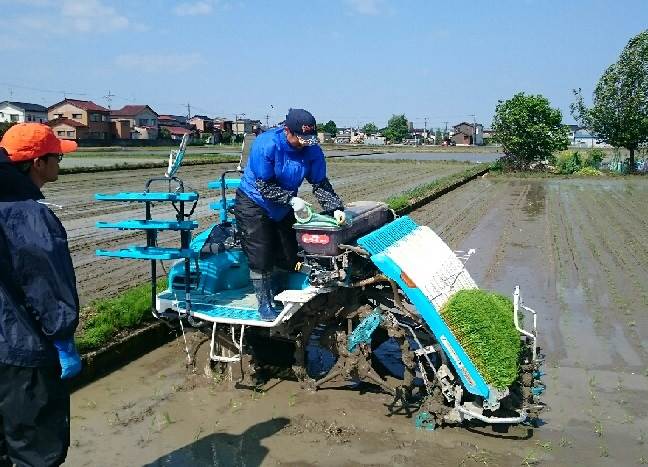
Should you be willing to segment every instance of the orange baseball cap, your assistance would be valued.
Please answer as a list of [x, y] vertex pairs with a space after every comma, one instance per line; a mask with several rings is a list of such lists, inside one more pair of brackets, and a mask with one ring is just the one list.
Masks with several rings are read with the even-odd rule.
[[29, 161], [43, 156], [49, 153], [59, 154], [72, 152], [77, 149], [77, 144], [75, 141], [58, 139], [49, 126], [39, 123], [20, 123], [9, 128], [5, 133], [0, 143], [0, 147], [3, 147], [7, 152], [11, 161], [15, 163]]

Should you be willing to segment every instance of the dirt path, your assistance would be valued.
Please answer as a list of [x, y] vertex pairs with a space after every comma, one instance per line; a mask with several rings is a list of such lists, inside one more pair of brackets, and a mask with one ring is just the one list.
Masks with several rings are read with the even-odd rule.
[[639, 179], [567, 180], [515, 180], [486, 177], [473, 182], [411, 214], [414, 219], [433, 228], [456, 249], [477, 248], [467, 267], [480, 286], [509, 294], [516, 283], [521, 285], [526, 304], [538, 310], [541, 343], [546, 354], [547, 409], [542, 427], [531, 433], [520, 427], [504, 435], [490, 430], [443, 429], [432, 432], [417, 431], [407, 416], [386, 416], [387, 396], [331, 389], [305, 394], [291, 381], [271, 381], [263, 393], [232, 389], [199, 376], [187, 376], [179, 340], [76, 392], [72, 399], [72, 446], [68, 465], [449, 465], [637, 465], [648, 462], [648, 357], [646, 220], [648, 212], [648, 181]]
[[[98, 297], [113, 295], [144, 281], [149, 277], [149, 263], [139, 261], [98, 259], [95, 255], [95, 249], [115, 249], [134, 244], [145, 244], [144, 236], [135, 232], [96, 229], [95, 222], [102, 221], [144, 218], [143, 206], [138, 204], [102, 203], [94, 201], [94, 193], [112, 193], [120, 191], [142, 191], [147, 178], [162, 175], [163, 169], [147, 169], [61, 176], [58, 182], [46, 186], [45, 194], [48, 201], [64, 206], [56, 212], [67, 228], [82, 304]], [[464, 169], [468, 166], [460, 163], [407, 161], [399, 162], [363, 162], [330, 160], [328, 164], [330, 178], [336, 189], [345, 200], [371, 199], [385, 199], [402, 191]], [[184, 167], [180, 174], [188, 187], [197, 190], [202, 197], [215, 200], [215, 192], [207, 189], [207, 182], [217, 178], [225, 168], [233, 168], [233, 164], [220, 164], [208, 166]], [[203, 229], [217, 220], [205, 199], [201, 200], [194, 214]], [[170, 206], [159, 206], [154, 213], [161, 218], [173, 218], [174, 212]], [[160, 244], [178, 244], [177, 235], [161, 235]], [[304, 197], [314, 202], [309, 187], [306, 183], [303, 192]]]

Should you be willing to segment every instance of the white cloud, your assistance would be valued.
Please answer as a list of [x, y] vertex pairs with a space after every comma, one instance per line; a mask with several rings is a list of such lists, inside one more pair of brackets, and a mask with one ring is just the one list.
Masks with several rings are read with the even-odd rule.
[[181, 3], [174, 8], [175, 14], [179, 16], [188, 16], [205, 15], [209, 14], [213, 11], [214, 7], [214, 1], [208, 1], [187, 2]]
[[113, 7], [102, 4], [100, 0], [63, 0], [61, 13], [64, 18], [68, 20], [71, 26], [79, 32], [102, 31], [108, 31], [127, 28], [129, 24], [128, 18], [118, 13]]
[[201, 54], [194, 52], [193, 53], [181, 54], [174, 53], [166, 54], [123, 54], [116, 57], [114, 61], [116, 65], [126, 69], [137, 70], [147, 72], [172, 72], [175, 70], [179, 70], [206, 63], [206, 61]]
[[359, 14], [364, 15], [372, 16], [379, 15], [382, 10], [381, 0], [347, 0], [347, 2], [354, 11]]
[[111, 6], [105, 4], [104, 0], [63, 0], [57, 3], [46, 0], [18, 0], [22, 3], [37, 6], [48, 7], [30, 14], [17, 17], [14, 22], [22, 27], [37, 30], [44, 33], [57, 34], [66, 34], [71, 31], [84, 33], [95, 32], [108, 32], [127, 29], [143, 30], [144, 26], [134, 23]]

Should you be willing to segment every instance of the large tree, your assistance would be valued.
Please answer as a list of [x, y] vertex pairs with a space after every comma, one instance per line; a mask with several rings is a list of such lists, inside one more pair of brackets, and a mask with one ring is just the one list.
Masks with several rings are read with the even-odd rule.
[[322, 128], [324, 132], [328, 133], [334, 137], [337, 135], [337, 127], [335, 122], [331, 120], [330, 120], [325, 124], [324, 124]]
[[631, 39], [622, 51], [618, 61], [607, 68], [601, 77], [594, 91], [592, 108], [586, 108], [580, 89], [574, 91], [577, 100], [571, 107], [572, 114], [576, 120], [602, 140], [616, 147], [624, 147], [630, 151], [629, 170], [635, 171], [635, 152], [642, 143], [648, 142], [648, 29]]
[[371, 122], [364, 125], [361, 130], [367, 135], [372, 135], [377, 133], [378, 131], [378, 127], [372, 122]]
[[498, 142], [502, 144], [505, 155], [503, 160], [509, 168], [519, 170], [528, 169], [532, 163], [551, 160], [555, 151], [566, 149], [569, 143], [567, 129], [562, 123], [562, 115], [559, 109], [551, 108], [549, 100], [541, 95], [526, 95], [522, 92], [514, 95], [511, 99], [498, 102], [493, 120], [493, 128]]
[[389, 119], [387, 128], [383, 131], [383, 135], [391, 142], [400, 142], [409, 134], [409, 130], [408, 121], [404, 114], [399, 115], [394, 115]]

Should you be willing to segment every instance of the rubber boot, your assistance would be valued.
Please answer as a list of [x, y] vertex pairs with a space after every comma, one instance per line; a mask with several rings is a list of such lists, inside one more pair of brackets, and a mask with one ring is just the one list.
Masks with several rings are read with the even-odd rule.
[[272, 274], [272, 280], [271, 284], [270, 297], [273, 303], [281, 303], [274, 300], [274, 296], [275, 297], [282, 292], [287, 288], [288, 277], [289, 271], [280, 268], [274, 267]]
[[258, 303], [258, 309], [260, 317], [263, 321], [274, 321], [279, 314], [275, 308], [274, 308], [271, 296], [271, 282], [272, 274], [263, 272], [250, 271], [250, 276]]

